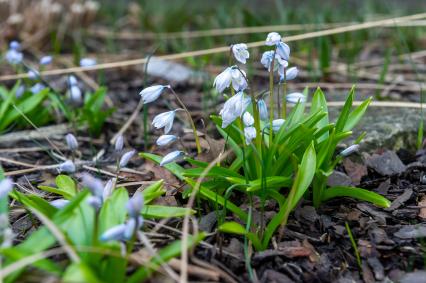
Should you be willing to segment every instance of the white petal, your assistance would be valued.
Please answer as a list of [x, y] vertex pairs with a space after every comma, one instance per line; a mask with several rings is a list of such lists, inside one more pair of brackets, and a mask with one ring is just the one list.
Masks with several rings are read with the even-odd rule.
[[62, 209], [64, 207], [70, 202], [69, 200], [61, 199], [58, 199], [48, 202], [53, 206], [58, 209]]
[[59, 167], [59, 171], [61, 172], [74, 173], [76, 170], [75, 164], [70, 160], [66, 160], [66, 161], [60, 164]]
[[126, 166], [130, 160], [134, 155], [137, 152], [134, 150], [127, 152], [124, 154], [122, 156], [119, 163], [119, 167], [122, 168]]
[[246, 127], [252, 126], [254, 123], [254, 119], [252, 115], [248, 112], [245, 112], [243, 115], [243, 122]]
[[0, 199], [6, 197], [13, 188], [13, 183], [11, 179], [7, 178], [0, 181]]
[[306, 96], [302, 93], [295, 92], [297, 93], [292, 93], [287, 95], [286, 98], [287, 102], [294, 104], [298, 103], [298, 102], [302, 103], [306, 102]]
[[156, 129], [160, 129], [164, 127], [165, 134], [167, 134], [171, 129], [172, 128], [175, 115], [175, 110], [171, 111], [170, 111], [159, 114], [158, 115], [154, 117], [152, 124]]
[[215, 78], [213, 85], [219, 93], [221, 93], [227, 88], [230, 86], [232, 77], [231, 74], [231, 68], [229, 67], [227, 68]]
[[160, 166], [163, 166], [170, 163], [179, 161], [184, 157], [185, 153], [181, 151], [174, 151], [170, 153], [163, 157], [162, 161], [160, 162]]
[[272, 121], [272, 127], [274, 132], [278, 132], [283, 124], [284, 124], [285, 120], [283, 119], [276, 119]]
[[289, 60], [290, 52], [290, 47], [286, 44], [284, 42], [280, 42], [277, 44], [277, 48], [276, 53], [283, 59], [287, 61]]
[[143, 194], [138, 191], [136, 191], [134, 195], [130, 198], [126, 205], [126, 206], [128, 213], [129, 216], [134, 218], [140, 216], [140, 215], [144, 202]]
[[340, 155], [345, 157], [350, 155], [355, 152], [358, 151], [360, 146], [357, 144], [355, 144], [350, 146], [344, 150], [340, 152]]
[[247, 49], [247, 45], [243, 43], [239, 43], [241, 44], [236, 44], [232, 46], [232, 51], [235, 58], [235, 59], [241, 63], [246, 64], [246, 61], [249, 57], [249, 53]]
[[244, 134], [246, 142], [246, 143], [248, 146], [251, 142], [256, 136], [256, 129], [253, 127], [248, 127], [244, 128]]
[[167, 86], [159, 85], [154, 85], [144, 89], [139, 93], [141, 96], [144, 104], [150, 103], [158, 99], [161, 94], [163, 91]]
[[116, 240], [118, 241], [125, 240], [125, 234], [126, 226], [125, 224], [122, 224], [114, 226], [103, 233], [101, 237], [101, 241], [109, 241]]
[[265, 43], [265, 45], [270, 46], [272, 46], [278, 44], [281, 40], [281, 36], [276, 32], [270, 32], [267, 36]]
[[168, 145], [175, 141], [178, 138], [174, 135], [162, 135], [157, 139], [156, 144], [161, 147], [167, 146]]

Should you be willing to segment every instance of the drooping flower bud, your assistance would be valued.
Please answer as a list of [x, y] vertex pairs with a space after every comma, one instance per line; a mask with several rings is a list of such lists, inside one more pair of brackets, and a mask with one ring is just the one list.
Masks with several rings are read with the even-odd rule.
[[134, 155], [136, 152], [137, 151], [134, 150], [130, 151], [122, 155], [122, 156], [119, 163], [119, 167], [122, 168], [126, 166], [130, 160]]
[[75, 151], [78, 147], [78, 143], [76, 137], [72, 134], [70, 133], [65, 136], [65, 139], [68, 147], [71, 151]]
[[174, 151], [170, 153], [163, 157], [162, 161], [160, 162], [160, 166], [163, 166], [170, 163], [175, 162], [182, 160], [185, 155], [185, 153], [181, 151]]

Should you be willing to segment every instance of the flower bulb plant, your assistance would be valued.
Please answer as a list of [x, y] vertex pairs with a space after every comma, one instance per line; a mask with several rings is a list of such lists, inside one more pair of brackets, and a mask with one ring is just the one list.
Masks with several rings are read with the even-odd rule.
[[[220, 219], [219, 231], [243, 235], [250, 240], [255, 249], [260, 250], [268, 248], [271, 239], [280, 227], [285, 226], [290, 213], [302, 199], [313, 202], [314, 207], [319, 207], [322, 202], [338, 197], [350, 197], [384, 207], [389, 206], [389, 200], [375, 193], [364, 189], [352, 187], [327, 187], [327, 180], [337, 165], [346, 156], [356, 151], [362, 136], [351, 147], [336, 155], [336, 148], [344, 140], [352, 135], [352, 130], [361, 119], [372, 99], [368, 99], [352, 110], [355, 88], [351, 89], [342, 110], [334, 123], [330, 123], [325, 96], [319, 88], [313, 93], [309, 110], [307, 110], [308, 91], [291, 93], [287, 93], [287, 81], [295, 79], [299, 71], [294, 65], [290, 67], [290, 47], [282, 39], [278, 33], [269, 33], [265, 42], [271, 49], [262, 54], [261, 63], [269, 71], [269, 90], [258, 94], [251, 88], [242, 64], [251, 58], [245, 44], [232, 45], [230, 52], [236, 62], [217, 76], [213, 85], [219, 93], [230, 91], [219, 114], [211, 117], [218, 130], [235, 156], [233, 160], [222, 161], [213, 165], [191, 158], [187, 155], [184, 160], [193, 166], [187, 169], [174, 162], [182, 159], [183, 154], [178, 151], [167, 154], [164, 158], [148, 153], [141, 153], [141, 156], [155, 161], [169, 170], [188, 185], [189, 189], [195, 188], [198, 179], [203, 174], [204, 178], [198, 190], [199, 194], [211, 204], [211, 208], [222, 210], [221, 215], [228, 215], [231, 211], [234, 221], [225, 222], [224, 218]], [[277, 212], [267, 223], [264, 216], [266, 200], [276, 202]], [[166, 127], [166, 135], [170, 128], [167, 114], [160, 114], [166, 116], [160, 124], [158, 116], [154, 119], [154, 127]], [[245, 201], [245, 209], [233, 202], [235, 195]], [[158, 99], [160, 88], [151, 87], [144, 91], [152, 90], [152, 96]], [[255, 210], [261, 214], [259, 222], [252, 221]], [[167, 141], [160, 144], [168, 145]], [[147, 96], [146, 101], [152, 100]]]

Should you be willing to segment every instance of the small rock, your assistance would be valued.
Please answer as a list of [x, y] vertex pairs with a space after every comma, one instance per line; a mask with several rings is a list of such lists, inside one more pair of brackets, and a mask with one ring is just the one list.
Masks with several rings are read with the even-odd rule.
[[206, 215], [202, 216], [199, 223], [199, 229], [206, 232], [212, 232], [215, 225], [217, 221], [217, 216], [218, 212], [214, 211], [212, 211]]
[[388, 176], [398, 174], [404, 172], [406, 168], [395, 152], [391, 151], [385, 151], [382, 155], [374, 154], [368, 157], [366, 161], [367, 165], [378, 173], [384, 176]]
[[377, 257], [371, 257], [367, 259], [367, 261], [369, 265], [373, 270], [375, 279], [379, 281], [383, 280], [385, 275], [384, 274], [384, 268], [380, 261], [379, 261]]
[[391, 204], [389, 208], [388, 208], [385, 210], [392, 211], [398, 208], [404, 204], [404, 203], [410, 199], [413, 193], [413, 190], [411, 189], [406, 189], [403, 194], [402, 194], [395, 199]]
[[402, 228], [393, 234], [395, 236], [402, 239], [413, 239], [426, 237], [426, 224], [420, 224], [418, 225], [407, 225]]
[[399, 282], [402, 283], [426, 283], [426, 271], [417, 271], [409, 273], [408, 273], [402, 276], [402, 277]]
[[[319, 217], [317, 213], [315, 208], [312, 206], [305, 206], [295, 210], [295, 216], [300, 220], [305, 220], [309, 222], [314, 222], [319, 219]], [[302, 218], [304, 219], [301, 219]]]
[[327, 185], [331, 187], [336, 186], [350, 186], [352, 183], [352, 181], [350, 177], [344, 173], [342, 172], [337, 171], [333, 171], [333, 172], [329, 177], [327, 181]]
[[345, 158], [342, 163], [345, 169], [345, 170], [350, 178], [353, 185], [359, 185], [361, 181], [362, 177], [366, 176], [368, 174], [367, 167], [363, 164], [351, 161], [351, 159], [349, 158]]
[[426, 219], [426, 195], [424, 195], [418, 203], [418, 206], [421, 207], [419, 213], [419, 218]]

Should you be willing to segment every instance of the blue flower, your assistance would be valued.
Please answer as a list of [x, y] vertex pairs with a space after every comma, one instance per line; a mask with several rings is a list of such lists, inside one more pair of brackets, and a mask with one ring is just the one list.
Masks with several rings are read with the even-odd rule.
[[52, 56], [46, 55], [48, 56], [44, 56], [40, 59], [39, 63], [42, 65], [47, 65], [51, 64], [53, 60]]
[[277, 45], [281, 40], [281, 35], [280, 35], [276, 32], [270, 32], [267, 36], [266, 40], [265, 41], [265, 45], [270, 46]]
[[246, 143], [248, 146], [251, 142], [256, 136], [256, 129], [252, 126], [248, 127], [245, 127], [244, 130], [244, 134]]
[[268, 120], [268, 110], [265, 101], [263, 99], [259, 99], [257, 103], [259, 114], [260, 119], [263, 120]]
[[243, 92], [239, 92], [233, 96], [226, 101], [221, 111], [220, 110], [220, 114], [222, 118], [222, 128], [226, 128], [229, 125], [236, 119], [242, 116], [248, 106], [251, 102], [251, 98], [250, 97], [246, 97], [244, 93]]
[[6, 53], [5, 58], [8, 63], [12, 65], [15, 65], [20, 64], [23, 60], [23, 54], [20, 52], [14, 49], [9, 49]]
[[11, 179], [7, 178], [6, 178], [0, 181], [0, 199], [6, 197], [13, 188], [13, 183]]
[[83, 67], [88, 67], [96, 65], [97, 63], [96, 59], [92, 58], [82, 58], [80, 61], [80, 66]]
[[293, 104], [295, 104], [299, 102], [302, 103], [306, 102], [306, 97], [303, 93], [295, 92], [297, 93], [292, 93], [287, 95], [286, 98], [287, 102]]
[[156, 143], [159, 147], [163, 147], [168, 145], [172, 143], [177, 140], [177, 137], [174, 135], [162, 135], [157, 139]]
[[134, 150], [130, 151], [122, 155], [122, 156], [119, 163], [119, 167], [122, 168], [126, 166], [130, 160], [134, 155], [136, 152], [137, 151]]

